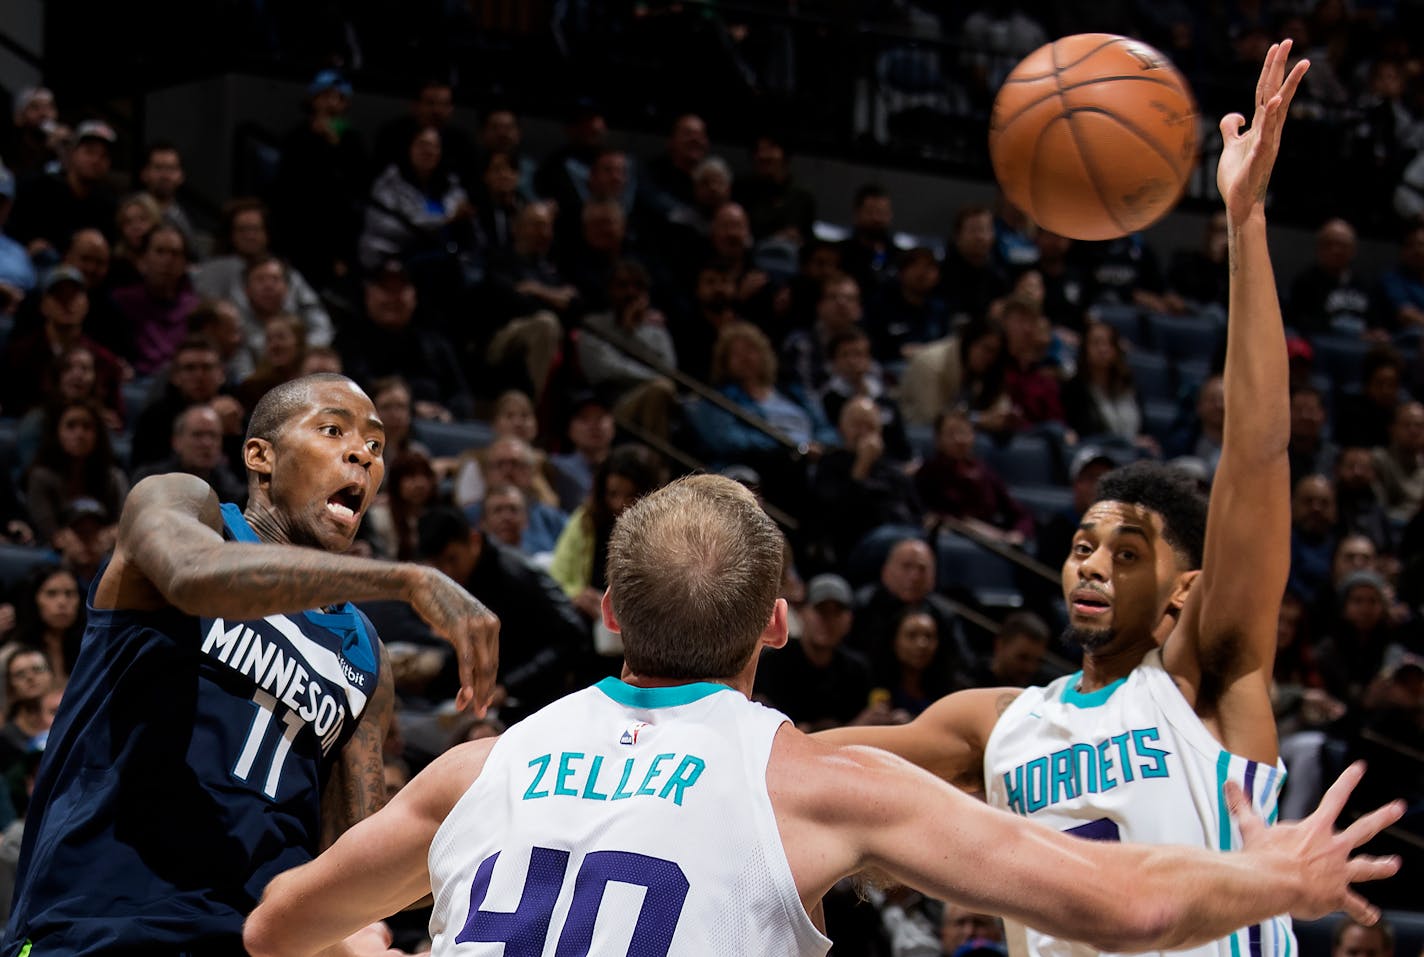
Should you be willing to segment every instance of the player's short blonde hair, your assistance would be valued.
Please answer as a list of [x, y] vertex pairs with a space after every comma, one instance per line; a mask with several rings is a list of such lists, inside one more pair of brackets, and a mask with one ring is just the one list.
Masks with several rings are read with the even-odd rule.
[[747, 663], [771, 617], [780, 585], [784, 537], [750, 492], [737, 482], [716, 475], [686, 477], [642, 498], [619, 518], [609, 543], [607, 572], [612, 606], [621, 629], [627, 665], [636, 674], [667, 678], [727, 678], [736, 675]]

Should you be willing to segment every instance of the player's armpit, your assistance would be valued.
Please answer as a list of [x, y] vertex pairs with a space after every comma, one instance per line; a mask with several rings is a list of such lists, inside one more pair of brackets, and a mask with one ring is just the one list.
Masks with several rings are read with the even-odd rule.
[[1015, 688], [984, 688], [961, 691], [941, 698], [908, 724], [893, 726], [853, 726], [830, 730], [813, 736], [819, 741], [834, 745], [863, 745], [887, 750], [965, 790], [978, 793], [983, 790], [983, 757], [988, 738], [997, 720], [1022, 690]]
[[376, 687], [355, 730], [337, 758], [323, 790], [321, 807], [322, 849], [329, 847], [349, 828], [380, 810], [387, 801], [384, 778], [383, 745], [393, 717], [394, 707], [393, 675], [385, 645], [378, 641], [379, 675]]

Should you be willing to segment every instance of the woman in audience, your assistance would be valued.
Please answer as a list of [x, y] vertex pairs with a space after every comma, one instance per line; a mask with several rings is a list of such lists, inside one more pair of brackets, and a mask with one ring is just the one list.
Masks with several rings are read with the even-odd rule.
[[995, 434], [1009, 432], [1019, 427], [1019, 416], [1007, 393], [1005, 382], [1006, 359], [1003, 330], [996, 322], [986, 319], [972, 321], [961, 330], [958, 337], [960, 378], [952, 404], [966, 408], [976, 429]]
[[1088, 321], [1076, 373], [1063, 387], [1062, 396], [1067, 425], [1083, 440], [1114, 439], [1129, 443], [1156, 445], [1142, 431], [1143, 416], [1141, 405], [1117, 330], [1107, 323]]
[[112, 249], [107, 280], [109, 287], [115, 289], [141, 282], [142, 278], [137, 267], [137, 261], [148, 233], [162, 222], [162, 213], [156, 201], [146, 193], [135, 193], [124, 198], [119, 204], [116, 214], [116, 222], [118, 238]]
[[50, 543], [61, 526], [61, 518], [66, 507], [79, 498], [94, 498], [105, 510], [107, 523], [115, 524], [128, 489], [128, 480], [117, 464], [101, 407], [91, 399], [64, 401], [53, 408], [47, 418], [39, 447], [28, 475], [27, 494], [35, 534], [41, 542]]
[[899, 616], [892, 642], [876, 650], [875, 675], [877, 687], [889, 696], [888, 704], [893, 711], [901, 710], [914, 717], [951, 690], [951, 666], [942, 650], [942, 644], [935, 619], [924, 606], [911, 605]]
[[[552, 507], [558, 507], [559, 499], [552, 483], [552, 469], [547, 455], [537, 444], [539, 425], [534, 405], [528, 394], [512, 388], [501, 394], [496, 401], [491, 419], [491, 425], [496, 438], [513, 437], [521, 439], [535, 449], [536, 459], [530, 492], [534, 500]], [[455, 462], [454, 500], [457, 505], [464, 506], [481, 503], [488, 488], [486, 474], [488, 447], [469, 450]]]
[[[85, 606], [75, 574], [58, 565], [44, 564], [36, 568], [28, 575], [16, 610], [17, 624], [13, 640], [21, 646], [39, 651], [43, 657], [31, 660], [30, 665], [44, 665], [41, 671], [22, 670], [25, 656], [18, 653], [9, 661], [6, 673], [6, 701], [11, 704], [20, 697], [36, 697], [42, 695], [52, 681], [65, 682], [77, 655], [85, 624]], [[37, 693], [25, 694], [35, 688]]]
[[44, 403], [30, 410], [20, 421], [16, 437], [16, 451], [21, 467], [28, 467], [33, 461], [43, 433], [47, 407], [69, 401], [92, 401], [99, 407], [105, 426], [113, 432], [123, 428], [123, 397], [117, 382], [101, 382], [94, 354], [87, 346], [77, 345], [64, 350], [46, 377]]
[[374, 557], [406, 561], [414, 559], [418, 553], [418, 521], [425, 512], [441, 503], [437, 476], [430, 460], [422, 451], [408, 450], [396, 458], [387, 472], [385, 482], [386, 491], [368, 512], [366, 520], [370, 527], [369, 540]]
[[280, 313], [267, 319], [263, 325], [264, 339], [262, 352], [253, 374], [243, 381], [238, 391], [238, 398], [246, 409], [254, 408], [258, 400], [271, 388], [300, 376], [306, 352], [305, 329], [300, 319], [289, 313]]

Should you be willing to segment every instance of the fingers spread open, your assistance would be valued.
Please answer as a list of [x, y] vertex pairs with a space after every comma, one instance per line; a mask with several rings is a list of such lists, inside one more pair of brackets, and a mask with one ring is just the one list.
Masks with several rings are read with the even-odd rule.
[[1379, 920], [1380, 914], [1379, 909], [1355, 893], [1351, 892], [1347, 895], [1342, 909], [1356, 922], [1365, 926], [1372, 926]]
[[1337, 819], [1347, 800], [1363, 776], [1365, 769], [1364, 761], [1356, 761], [1349, 766], [1335, 781], [1326, 792], [1312, 818], [1323, 817], [1332, 823]]
[[1246, 121], [1243, 115], [1239, 113], [1232, 113], [1225, 116], [1220, 122], [1219, 127], [1225, 143], [1229, 143], [1240, 136]]
[[1366, 855], [1360, 855], [1351, 859], [1347, 871], [1350, 883], [1360, 883], [1389, 878], [1397, 873], [1401, 864], [1400, 858], [1396, 856], [1381, 857]]
[[1359, 847], [1368, 841], [1385, 828], [1396, 822], [1403, 816], [1406, 806], [1403, 801], [1394, 801], [1362, 816], [1343, 831], [1343, 835], [1350, 843], [1351, 847]]

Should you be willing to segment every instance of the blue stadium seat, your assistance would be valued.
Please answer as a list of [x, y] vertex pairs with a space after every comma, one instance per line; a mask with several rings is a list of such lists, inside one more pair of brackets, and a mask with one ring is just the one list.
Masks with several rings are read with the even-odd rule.
[[124, 410], [129, 429], [135, 423], [139, 413], [144, 409], [155, 394], [162, 391], [161, 387], [156, 384], [152, 378], [137, 378], [122, 384], [121, 391], [125, 408]]
[[976, 442], [976, 449], [983, 461], [1001, 477], [1006, 484], [1053, 484], [1056, 480], [1055, 456], [1048, 439], [1041, 435], [1033, 434], [1017, 434], [1005, 445], [1001, 446], [991, 442]]
[[131, 437], [126, 434], [110, 432], [110, 439], [116, 461], [119, 466], [126, 471], [130, 470], [131, 450]]
[[1144, 417], [1143, 430], [1159, 442], [1165, 442], [1177, 417], [1178, 409], [1177, 403], [1172, 401], [1148, 400], [1143, 403]]
[[1132, 372], [1138, 394], [1144, 401], [1173, 399], [1175, 395], [1175, 387], [1169, 363], [1165, 357], [1156, 353], [1139, 349], [1127, 351], [1126, 360]]
[[1209, 361], [1217, 346], [1224, 330], [1213, 318], [1198, 316], [1170, 316], [1159, 314], [1149, 314], [1145, 321], [1149, 334], [1149, 340], [1153, 347], [1170, 358]]
[[1311, 341], [1315, 351], [1315, 368], [1331, 378], [1338, 386], [1359, 383], [1364, 357], [1372, 344], [1363, 340], [1334, 336], [1318, 336]]
[[905, 431], [907, 439], [913, 453], [922, 458], [928, 458], [934, 454], [935, 438], [933, 425], [906, 424]]
[[1009, 486], [1009, 494], [1032, 514], [1036, 523], [1042, 525], [1061, 512], [1071, 508], [1073, 504], [1072, 488], [1060, 485], [1014, 484]]
[[1140, 310], [1135, 305], [1115, 303], [1102, 303], [1093, 306], [1090, 313], [1093, 318], [1114, 328], [1118, 333], [1120, 338], [1138, 346], [1146, 345]]
[[1019, 607], [1023, 602], [1016, 579], [1016, 566], [998, 555], [955, 533], [941, 530], [935, 542], [938, 586], [943, 589], [967, 589], [973, 593], [976, 601], [985, 606], [1003, 608]]
[[412, 425], [413, 437], [428, 448], [434, 457], [444, 457], [457, 456], [466, 451], [487, 447], [494, 439], [493, 429], [487, 423], [475, 421], [452, 422], [446, 423], [418, 418]]
[[17, 440], [19, 420], [12, 418], [0, 418], [0, 481], [16, 481], [18, 477], [16, 473], [19, 467]]
[[1175, 363], [1174, 369], [1178, 395], [1195, 394], [1211, 374], [1209, 362], [1204, 360], [1182, 360]]
[[0, 598], [2, 598], [36, 566], [47, 563], [57, 563], [60, 557], [49, 549], [28, 547], [0, 543]]

